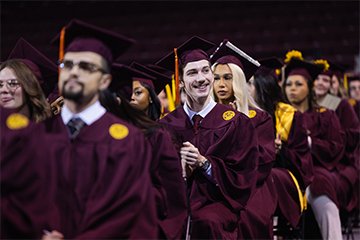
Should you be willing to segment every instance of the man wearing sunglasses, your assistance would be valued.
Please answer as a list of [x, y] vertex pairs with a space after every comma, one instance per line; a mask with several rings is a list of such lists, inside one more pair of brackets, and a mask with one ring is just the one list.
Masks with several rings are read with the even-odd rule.
[[[56, 144], [50, 144], [53, 161], [57, 162], [59, 169], [57, 178], [59, 182], [55, 200], [58, 204], [61, 226], [49, 229], [42, 238], [47, 239], [125, 239], [137, 237], [142, 238], [157, 238], [157, 223], [154, 200], [149, 173], [149, 166], [151, 158], [150, 147], [139, 130], [112, 115], [106, 111], [99, 101], [99, 97], [102, 91], [107, 89], [112, 79], [110, 67], [114, 58], [123, 53], [134, 41], [120, 35], [74, 19], [65, 28], [65, 35], [63, 30], [60, 39], [60, 46], [65, 45], [64, 57], [59, 62], [59, 80], [58, 85], [60, 93], [64, 98], [64, 105], [60, 114], [46, 122], [48, 132], [56, 137]], [[54, 41], [59, 41], [59, 35]]]

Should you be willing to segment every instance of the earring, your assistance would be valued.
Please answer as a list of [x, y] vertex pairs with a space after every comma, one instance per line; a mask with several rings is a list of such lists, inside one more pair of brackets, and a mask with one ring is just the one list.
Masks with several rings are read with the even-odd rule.
[[152, 103], [152, 99], [150, 97], [149, 99], [149, 103]]

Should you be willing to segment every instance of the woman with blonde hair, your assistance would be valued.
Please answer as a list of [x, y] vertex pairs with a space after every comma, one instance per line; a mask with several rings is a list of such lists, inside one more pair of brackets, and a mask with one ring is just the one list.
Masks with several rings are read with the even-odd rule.
[[[250, 239], [268, 239], [272, 238], [272, 218], [276, 208], [277, 196], [271, 177], [269, 177], [275, 158], [274, 134], [272, 130], [274, 128], [269, 114], [259, 108], [249, 93], [248, 88], [247, 81], [255, 72], [259, 68], [260, 64], [228, 41], [224, 40], [219, 47], [211, 57], [212, 64], [212, 69], [214, 73], [213, 96], [216, 102], [227, 105], [231, 105], [235, 109], [249, 117], [250, 120], [256, 130], [259, 143], [258, 147], [260, 154], [258, 166], [256, 190], [250, 199], [245, 210], [240, 212], [239, 233], [239, 238]], [[267, 199], [267, 203], [266, 208], [263, 203], [263, 199]]]

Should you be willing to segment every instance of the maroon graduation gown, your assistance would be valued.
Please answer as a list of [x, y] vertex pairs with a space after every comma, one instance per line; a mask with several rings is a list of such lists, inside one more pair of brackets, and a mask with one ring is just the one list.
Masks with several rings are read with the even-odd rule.
[[181, 106], [164, 117], [160, 122], [167, 126], [174, 135], [179, 148], [181, 147], [183, 142], [188, 141], [198, 148], [200, 153], [208, 159], [211, 163], [212, 169], [211, 168], [212, 176], [210, 177], [200, 170], [196, 169], [188, 180], [190, 195], [190, 200], [192, 219], [192, 238], [208, 238], [237, 239], [237, 234], [240, 214], [240, 210], [244, 209], [250, 196], [251, 196], [256, 184], [258, 159], [258, 142], [254, 127], [247, 117], [228, 106], [217, 104], [202, 121], [198, 133], [194, 133], [193, 126], [189, 118]]
[[350, 212], [353, 208], [358, 207], [359, 195], [359, 173], [360, 169], [359, 165], [360, 157], [359, 153], [360, 151], [360, 125], [359, 120], [354, 109], [347, 99], [342, 99], [335, 111], [340, 121], [342, 127], [345, 132], [346, 136], [345, 147], [345, 152], [342, 159], [340, 160], [340, 164], [337, 164], [338, 172], [341, 176], [341, 189], [348, 191], [342, 191], [342, 194], [337, 194], [339, 195], [340, 207], [345, 209]]
[[277, 206], [277, 194], [272, 176], [269, 177], [271, 170], [275, 160], [275, 146], [274, 141], [275, 137], [274, 130], [274, 126], [271, 117], [268, 113], [253, 108], [249, 113], [250, 118], [255, 128], [258, 137], [260, 157], [259, 158], [258, 173], [257, 186], [253, 196], [249, 200], [245, 210], [241, 211], [240, 220], [240, 229], [239, 234], [243, 234], [238, 238], [247, 239], [271, 239], [273, 236], [273, 224], [272, 219]]
[[163, 128], [155, 128], [148, 138], [152, 146], [153, 152], [153, 158], [150, 171], [155, 192], [157, 209], [161, 229], [165, 235], [167, 239], [177, 239], [181, 238], [182, 231], [184, 226], [187, 215], [186, 194], [186, 184], [182, 176], [182, 172], [181, 161], [168, 131]]
[[[28, 120], [28, 124], [21, 124], [21, 120], [16, 123], [13, 121], [9, 122], [15, 116], [12, 111], [6, 109], [0, 108], [1, 123], [0, 158], [0, 181], [1, 191], [0, 208], [1, 218], [0, 235], [1, 239], [9, 239], [13, 238], [22, 239], [40, 239], [43, 233], [42, 230], [51, 228], [58, 227], [58, 213], [51, 198], [53, 194], [54, 189], [50, 187], [54, 184], [52, 177], [54, 174], [54, 170], [45, 153], [39, 146], [45, 147], [46, 142], [41, 135], [37, 136], [36, 141], [32, 141], [38, 132], [38, 126]], [[23, 114], [19, 118], [27, 119]]]
[[53, 144], [49, 144], [48, 148], [52, 154], [51, 160], [56, 162], [58, 169], [58, 190], [56, 201], [62, 214], [61, 223], [61, 228], [57, 230], [63, 233], [65, 238], [88, 239], [100, 239], [149, 238], [156, 238], [158, 225], [153, 192], [149, 170], [152, 156], [150, 146], [141, 131], [109, 113], [105, 113], [102, 117], [89, 126], [84, 126], [75, 140], [71, 141], [68, 136], [68, 131], [59, 115], [45, 122], [47, 132], [52, 135]]
[[314, 167], [314, 179], [310, 187], [311, 192], [314, 196], [327, 195], [334, 203], [338, 205], [337, 191], [341, 189], [339, 183], [340, 178], [336, 168], [344, 152], [344, 141], [345, 135], [342, 129], [339, 121], [334, 111], [322, 107], [316, 109], [307, 111], [304, 113], [305, 127], [309, 130], [312, 143], [311, 146], [311, 150]]
[[301, 215], [301, 211], [298, 192], [295, 184], [288, 171], [289, 170], [294, 174], [299, 184], [301, 191], [305, 192], [306, 187], [310, 184], [313, 179], [313, 167], [310, 150], [308, 144], [306, 131], [303, 124], [303, 115], [299, 112], [295, 112], [289, 135], [287, 141], [283, 142], [281, 150], [278, 154], [275, 166], [272, 170], [271, 174], [274, 179], [276, 190], [278, 194], [278, 207], [281, 215], [294, 227], [298, 225]]

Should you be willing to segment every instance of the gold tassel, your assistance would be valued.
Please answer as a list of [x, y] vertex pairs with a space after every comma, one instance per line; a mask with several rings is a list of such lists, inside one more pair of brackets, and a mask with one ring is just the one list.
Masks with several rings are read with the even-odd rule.
[[171, 93], [171, 90], [169, 85], [168, 83], [165, 87], [166, 93], [168, 100], [168, 104], [169, 102], [168, 108], [169, 112], [173, 112], [171, 111], [175, 110], [175, 103]]
[[346, 94], [348, 94], [349, 90], [348, 82], [348, 78], [346, 72], [344, 75], [343, 82], [344, 87], [346, 91]]

